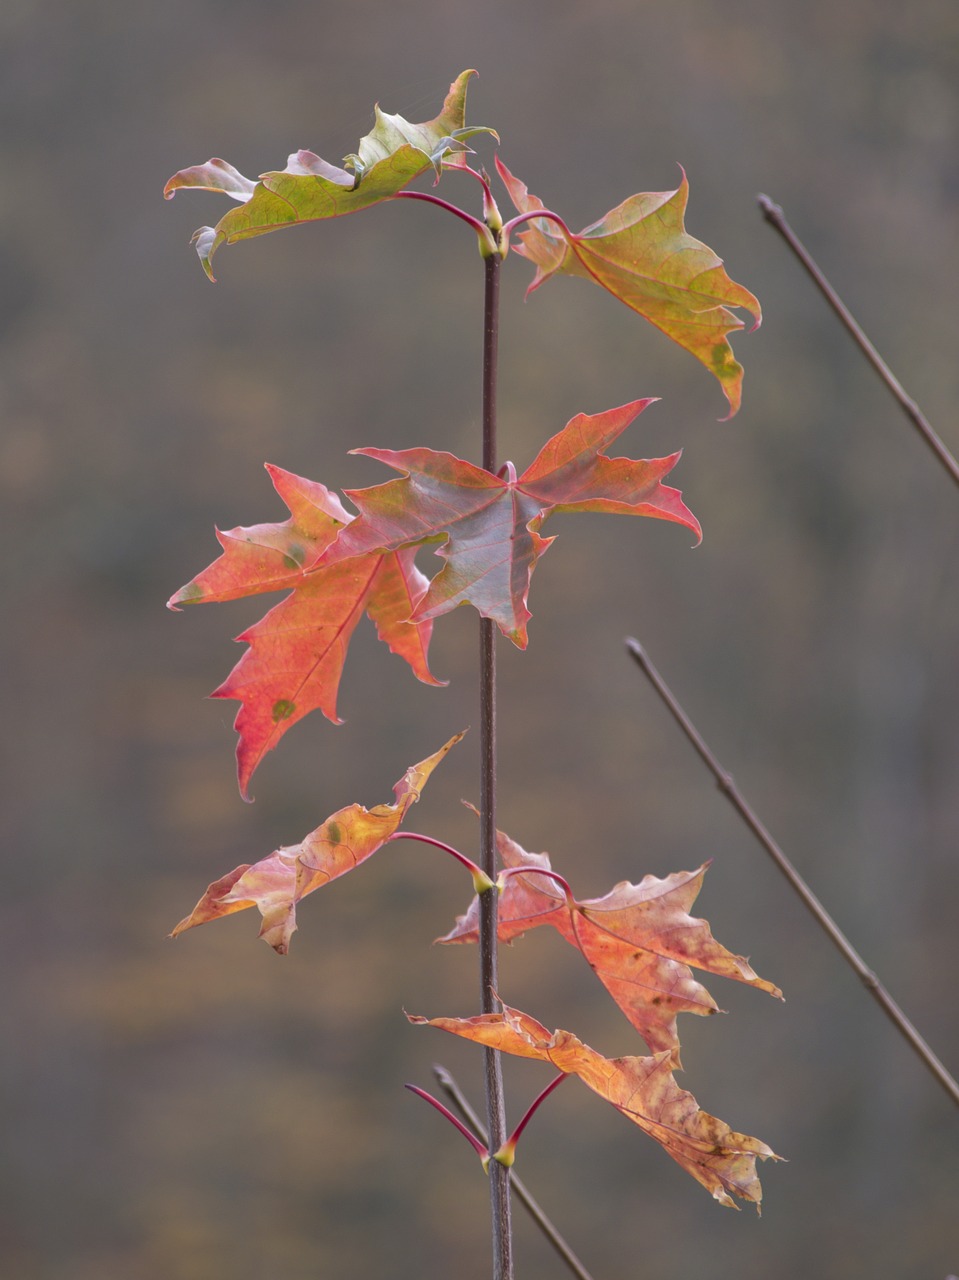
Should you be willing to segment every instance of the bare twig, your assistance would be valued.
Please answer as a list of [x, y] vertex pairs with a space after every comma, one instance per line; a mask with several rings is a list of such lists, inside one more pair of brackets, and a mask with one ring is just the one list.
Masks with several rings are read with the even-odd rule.
[[[572, 1250], [550, 1218], [544, 1212], [521, 1179], [513, 1172], [511, 1178], [512, 1188], [534, 1221], [578, 1280], [592, 1280], [592, 1276]], [[482, 1142], [487, 1143], [487, 1135], [479, 1118], [459, 1088], [452, 1074], [442, 1065], [434, 1064], [433, 1071], [438, 1083], [467, 1123]]]
[[776, 229], [801, 263], [870, 363], [955, 483], [959, 486], [959, 464], [939, 437], [914, 401], [908, 396], [899, 382], [830, 284], [808, 251], [789, 226], [782, 209], [767, 196], [761, 194], [756, 198], [765, 219]]
[[718, 786], [756, 837], [821, 927], [859, 977], [863, 984], [955, 1103], [959, 1105], [959, 1085], [886, 990], [874, 972], [869, 969], [838, 926], [810, 889], [744, 798], [731, 776], [725, 771], [656, 669], [637, 640], [628, 638], [625, 645], [716, 780]]

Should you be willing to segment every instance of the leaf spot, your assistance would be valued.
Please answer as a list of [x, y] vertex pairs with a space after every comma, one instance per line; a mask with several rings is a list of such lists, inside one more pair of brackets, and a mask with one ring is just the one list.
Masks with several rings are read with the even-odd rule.
[[725, 371], [731, 365], [731, 350], [725, 342], [717, 344], [713, 347], [711, 355], [713, 368], [717, 375]]
[[334, 821], [329, 821], [326, 825], [326, 837], [331, 844], [339, 844], [343, 842], [343, 834], [340, 825]]
[[287, 551], [283, 557], [285, 567], [295, 570], [301, 568], [305, 560], [306, 554], [303, 545], [293, 543], [288, 546]]
[[296, 703], [285, 699], [281, 699], [274, 703], [272, 710], [272, 716], [274, 724], [293, 715], [296, 709]]

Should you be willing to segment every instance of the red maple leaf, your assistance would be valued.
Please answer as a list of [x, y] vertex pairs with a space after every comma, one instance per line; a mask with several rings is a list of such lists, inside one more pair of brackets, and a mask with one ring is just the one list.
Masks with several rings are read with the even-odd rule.
[[426, 622], [469, 602], [520, 648], [527, 645], [527, 597], [532, 571], [552, 540], [538, 533], [548, 515], [561, 512], [601, 512], [655, 517], [681, 523], [701, 536], [700, 524], [682, 501], [680, 492], [660, 483], [682, 455], [651, 460], [611, 459], [602, 453], [653, 400], [644, 399], [595, 415], [578, 414], [542, 448], [535, 460], [518, 479], [510, 463], [496, 475], [449, 454], [422, 448], [399, 451], [364, 449], [353, 451], [379, 460], [403, 473], [403, 477], [372, 488], [346, 491], [361, 515], [344, 529], [319, 563], [326, 565], [348, 557], [426, 543], [441, 543], [438, 553], [447, 561], [411, 614], [412, 622]]
[[210, 696], [239, 700], [242, 704], [236, 718], [238, 775], [241, 792], [247, 799], [250, 778], [266, 752], [272, 749], [291, 725], [316, 708], [337, 724], [336, 697], [350, 638], [364, 611], [373, 619], [380, 637], [393, 652], [404, 658], [421, 681], [436, 685], [426, 659], [433, 623], [407, 621], [426, 591], [429, 582], [414, 566], [415, 548], [404, 548], [394, 552], [375, 551], [316, 570], [316, 562], [352, 518], [335, 495], [324, 486], [268, 464], [274, 486], [292, 514], [287, 521], [216, 532], [224, 554], [172, 597], [168, 606], [230, 600], [269, 591], [290, 590], [290, 594], [237, 639], [250, 645], [227, 679]]
[[[358, 450], [407, 472], [404, 478], [368, 489], [347, 491], [361, 513], [354, 519], [327, 487], [268, 465], [275, 487], [292, 513], [287, 521], [217, 532], [224, 554], [172, 597], [169, 606], [228, 600], [268, 591], [289, 590], [289, 595], [237, 639], [250, 647], [212, 697], [236, 699], [242, 704], [235, 720], [240, 791], [246, 798], [253, 771], [291, 725], [316, 708], [337, 724], [336, 696], [349, 642], [360, 616], [368, 612], [388, 648], [405, 659], [420, 680], [437, 685], [426, 661], [433, 619], [469, 601], [520, 647], [527, 645], [527, 596], [533, 567], [552, 541], [537, 532], [547, 517], [554, 512], [593, 511], [652, 516], [684, 524], [699, 536], [701, 528], [677, 491], [661, 483], [681, 455], [651, 460], [609, 459], [602, 452], [651, 401], [644, 399], [595, 416], [579, 415], [547, 443], [518, 481], [510, 464], [497, 476], [449, 454], [422, 448], [404, 451]], [[445, 567], [429, 582], [413, 563], [418, 546], [438, 542]]]

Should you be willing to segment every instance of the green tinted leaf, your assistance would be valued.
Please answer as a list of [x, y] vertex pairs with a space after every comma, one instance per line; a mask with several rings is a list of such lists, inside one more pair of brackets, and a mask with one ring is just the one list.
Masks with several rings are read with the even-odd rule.
[[[728, 308], [741, 308], [752, 314], [755, 329], [762, 320], [759, 302], [748, 290], [730, 280], [714, 251], [687, 234], [683, 223], [689, 188], [684, 174], [681, 186], [673, 192], [636, 194], [577, 235], [552, 219], [532, 219], [513, 247], [537, 266], [530, 293], [557, 272], [595, 281], [696, 357], [719, 381], [729, 403], [731, 416], [739, 409], [743, 371], [733, 354], [726, 336], [744, 325]], [[497, 159], [498, 170], [519, 213], [533, 213], [545, 206]]]
[[462, 152], [467, 139], [481, 133], [496, 134], [490, 128], [465, 126], [465, 106], [468, 81], [476, 73], [468, 69], [453, 82], [439, 116], [430, 121], [417, 125], [377, 109], [374, 129], [360, 141], [358, 152], [346, 157], [347, 170], [330, 164], [310, 151], [300, 150], [289, 157], [285, 170], [263, 173], [255, 184], [219, 158], [178, 172], [165, 184], [164, 197], [171, 198], [183, 187], [223, 192], [244, 203], [228, 213], [213, 227], [203, 227], [193, 236], [200, 259], [211, 280], [213, 254], [220, 246], [299, 224], [352, 214], [395, 195], [431, 166], [439, 177], [445, 158]]

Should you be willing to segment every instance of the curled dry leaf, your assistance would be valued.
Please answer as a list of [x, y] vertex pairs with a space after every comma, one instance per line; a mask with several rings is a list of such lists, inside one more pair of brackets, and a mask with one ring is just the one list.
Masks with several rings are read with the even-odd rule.
[[255, 906], [262, 916], [261, 938], [280, 954], [286, 954], [296, 926], [296, 904], [304, 897], [350, 871], [375, 853], [396, 832], [410, 806], [416, 802], [435, 767], [464, 735], [459, 733], [431, 756], [409, 769], [394, 787], [395, 802], [368, 809], [355, 803], [336, 812], [297, 845], [280, 848], [255, 864], [244, 864], [210, 885], [190, 915], [173, 928], [172, 938], [191, 928]]
[[[781, 999], [780, 989], [757, 975], [744, 957], [733, 954], [714, 939], [708, 922], [688, 914], [700, 890], [709, 863], [692, 872], [679, 872], [662, 879], [647, 875], [639, 884], [620, 882], [605, 897], [580, 901], [568, 896], [552, 874], [548, 854], [530, 854], [501, 831], [496, 842], [502, 867], [529, 869], [506, 877], [498, 906], [499, 938], [507, 943], [538, 926], [550, 925], [582, 953], [604, 986], [652, 1051], [666, 1051], [674, 1068], [681, 1067], [676, 1020], [679, 1011], [707, 1015], [719, 1011], [710, 993], [692, 976], [691, 967], [748, 984]], [[478, 903], [475, 897], [466, 914], [458, 918], [453, 930], [439, 941], [444, 943], [475, 942], [478, 936]]]
[[427, 1018], [407, 1015], [412, 1023], [436, 1027], [506, 1053], [546, 1062], [565, 1074], [573, 1074], [661, 1145], [680, 1166], [707, 1189], [721, 1205], [737, 1208], [733, 1196], [755, 1204], [758, 1212], [763, 1192], [756, 1171], [756, 1159], [780, 1159], [764, 1142], [734, 1131], [724, 1122], [701, 1110], [693, 1095], [676, 1084], [668, 1050], [648, 1057], [606, 1058], [563, 1029], [551, 1033], [531, 1016], [504, 1005], [501, 1012], [466, 1018]]

